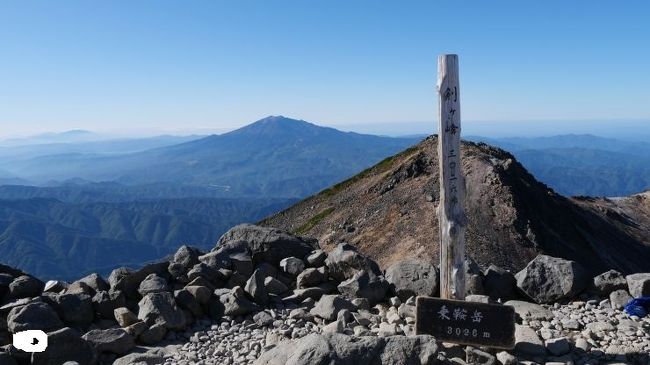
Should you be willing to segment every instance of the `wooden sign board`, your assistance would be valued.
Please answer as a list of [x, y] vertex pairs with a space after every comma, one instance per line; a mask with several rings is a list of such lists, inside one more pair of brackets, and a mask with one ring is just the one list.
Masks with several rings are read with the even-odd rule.
[[426, 334], [434, 336], [438, 341], [468, 345], [483, 346], [504, 349], [513, 349], [515, 342], [515, 313], [513, 307], [499, 304], [490, 304], [425, 297], [418, 297], [416, 301], [416, 334]]

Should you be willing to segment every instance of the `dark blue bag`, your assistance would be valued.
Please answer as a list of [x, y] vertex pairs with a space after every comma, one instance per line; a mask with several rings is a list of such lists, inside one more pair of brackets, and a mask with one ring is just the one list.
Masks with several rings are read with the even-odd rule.
[[650, 297], [639, 297], [632, 300], [625, 305], [624, 309], [627, 314], [636, 316], [640, 318], [644, 317], [650, 313]]

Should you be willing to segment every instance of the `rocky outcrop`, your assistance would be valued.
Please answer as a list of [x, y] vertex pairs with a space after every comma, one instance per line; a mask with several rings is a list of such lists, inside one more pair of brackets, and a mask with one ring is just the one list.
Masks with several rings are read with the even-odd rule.
[[[493, 264], [515, 273], [521, 270], [538, 254], [545, 254], [578, 262], [594, 275], [613, 268], [625, 274], [650, 271], [650, 244], [650, 192], [614, 199], [578, 197], [570, 198], [562, 196], [538, 181], [509, 152], [487, 145], [463, 141], [461, 145], [462, 167], [466, 181], [467, 192], [465, 207], [467, 213], [466, 252], [484, 268]], [[437, 151], [438, 137], [430, 136], [418, 144], [348, 179], [263, 220], [260, 224], [316, 237], [325, 251], [331, 251], [341, 242], [351, 243], [385, 268], [408, 257], [412, 257], [439, 262], [439, 228], [436, 207], [439, 203], [439, 171]]]
[[304, 365], [319, 364], [342, 365], [352, 364], [359, 365], [372, 365], [376, 364], [389, 365], [428, 365], [442, 363], [437, 360], [438, 349], [435, 339], [429, 336], [400, 337], [398, 336], [385, 338], [373, 337], [360, 337], [356, 338], [340, 334], [333, 333], [324, 335], [313, 334], [294, 342], [286, 342], [263, 354], [254, 364], [259, 365]]
[[127, 353], [135, 346], [134, 338], [123, 329], [119, 328], [111, 328], [113, 329], [99, 330], [92, 330], [83, 335], [82, 338], [88, 342], [99, 352], [108, 352], [120, 355]]
[[138, 303], [138, 318], [150, 326], [157, 324], [161, 325], [168, 329], [175, 330], [179, 330], [184, 328], [186, 324], [185, 314], [177, 305], [173, 296], [171, 293], [149, 293]]
[[350, 310], [354, 309], [354, 305], [349, 301], [339, 295], [325, 295], [321, 297], [321, 298], [311, 310], [310, 313], [323, 319], [328, 321], [332, 321], [336, 319], [339, 312], [343, 310]]
[[277, 229], [258, 226], [247, 224], [243, 224], [234, 227], [225, 233], [219, 240], [215, 249], [218, 250], [221, 246], [234, 241], [242, 241], [247, 243], [253, 259], [257, 262], [267, 262], [277, 266], [282, 259], [289, 257], [296, 257], [303, 258], [319, 247], [316, 241], [310, 240], [304, 240], [285, 231]]
[[528, 298], [538, 303], [550, 303], [561, 299], [574, 297], [587, 287], [588, 283], [588, 275], [581, 265], [575, 262], [549, 256], [545, 255], [538, 255], [535, 259], [528, 264], [524, 269], [516, 274], [517, 286], [522, 293]]
[[48, 337], [48, 346], [45, 352], [37, 353], [33, 353], [31, 365], [39, 365], [62, 364], [75, 361], [79, 364], [84, 364], [93, 365], [97, 363], [98, 358], [98, 354], [91, 344], [82, 338], [80, 333], [73, 329], [67, 327], [56, 331], [47, 333]]
[[630, 294], [634, 297], [650, 297], [650, 273], [639, 273], [637, 274], [628, 275], [626, 278]]
[[592, 282], [591, 291], [597, 294], [606, 295], [616, 290], [627, 289], [627, 282], [624, 276], [619, 272], [615, 270], [610, 270], [594, 277]]
[[20, 275], [22, 276], [15, 277], [8, 286], [7, 290], [6, 299], [15, 299], [38, 296], [43, 291], [44, 287], [44, 283], [41, 281], [28, 275]]
[[325, 263], [329, 270], [329, 275], [336, 280], [343, 281], [351, 278], [357, 273], [361, 271], [365, 271], [376, 276], [382, 275], [381, 274], [379, 267], [375, 262], [366, 256], [359, 253], [356, 247], [348, 243], [342, 243], [329, 253]]
[[381, 277], [377, 276], [374, 273], [362, 270], [357, 272], [350, 278], [340, 283], [337, 287], [337, 289], [342, 295], [351, 300], [358, 298], [365, 298], [372, 305], [385, 300], [388, 287], [388, 283]]
[[[52, 358], [88, 363], [110, 364], [119, 356], [126, 355], [125, 359], [136, 359], [129, 351], [136, 345], [157, 345], [164, 340], [187, 339], [187, 361], [194, 362], [190, 350], [196, 345], [202, 355], [238, 363], [272, 360], [266, 355], [284, 347], [282, 339], [296, 339], [289, 351], [324, 344], [330, 353], [327, 361], [355, 361], [355, 345], [367, 352], [361, 363], [419, 363], [432, 360], [430, 342], [415, 338], [415, 298], [419, 295], [437, 295], [438, 274], [434, 265], [418, 260], [404, 260], [390, 267], [384, 275], [374, 261], [361, 253], [352, 245], [343, 243], [327, 255], [311, 240], [273, 231], [267, 234], [271, 242], [266, 244], [258, 229], [244, 225], [244, 233], [232, 234], [235, 240], [220, 240], [220, 246], [206, 255], [187, 246], [181, 247], [171, 262], [154, 263], [137, 270], [122, 268], [114, 270], [107, 281], [97, 275], [90, 275], [71, 284], [60, 282], [49, 283], [38, 295], [16, 298], [17, 293], [34, 294], [32, 285], [39, 283], [24, 273], [7, 269], [0, 273], [0, 284], [6, 288], [0, 303], [0, 356], [9, 355], [20, 364], [32, 361], [8, 345], [14, 332], [27, 329], [44, 329], [52, 333], [56, 341], [71, 342], [71, 354], [49, 349]], [[515, 308], [520, 329], [516, 356], [554, 356], [566, 350], [566, 337], [571, 349], [579, 345], [594, 348], [617, 345], [602, 334], [618, 330], [620, 338], [629, 338], [635, 349], [646, 350], [644, 343], [637, 341], [650, 327], [612, 316], [631, 298], [630, 293], [644, 293], [647, 274], [627, 275], [624, 284], [619, 273], [607, 272], [594, 278], [590, 285], [574, 262], [541, 255], [515, 276], [495, 266], [483, 270], [470, 259], [464, 268], [472, 278], [472, 290], [490, 295], [474, 295], [467, 300], [500, 301]], [[494, 353], [467, 347], [459, 355], [471, 363], [489, 363], [499, 357]], [[306, 249], [301, 255], [274, 246], [283, 240]], [[573, 300], [581, 315], [563, 311], [570, 306], [558, 305], [558, 301]], [[438, 351], [434, 361], [447, 361], [448, 353]], [[46, 363], [43, 356], [34, 354], [34, 363]], [[141, 359], [160, 359], [159, 355], [140, 355]], [[222, 340], [230, 344], [228, 350], [218, 345]], [[256, 240], [255, 245], [242, 239], [249, 236]], [[24, 291], [7, 288], [27, 285]], [[314, 361], [320, 359], [314, 347]], [[303, 342], [311, 334], [319, 335]], [[579, 334], [581, 342], [572, 340]]]
[[405, 301], [412, 296], [437, 296], [439, 292], [439, 279], [437, 267], [428, 262], [415, 259], [407, 259], [395, 263], [388, 268], [385, 273], [386, 280], [390, 285], [390, 289], [392, 294], [400, 298], [400, 300]]
[[58, 329], [63, 327], [63, 323], [60, 319], [57, 314], [48, 304], [37, 301], [25, 305], [12, 308], [7, 316], [7, 329], [12, 333], [14, 333], [29, 330], [39, 330], [48, 331]]

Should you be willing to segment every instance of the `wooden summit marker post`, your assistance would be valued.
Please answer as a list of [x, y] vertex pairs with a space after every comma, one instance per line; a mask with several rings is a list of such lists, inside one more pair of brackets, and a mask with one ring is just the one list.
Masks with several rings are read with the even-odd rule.
[[461, 170], [460, 149], [460, 135], [461, 131], [459, 85], [458, 55], [441, 55], [438, 59], [438, 118], [439, 124], [438, 145], [439, 165], [440, 199], [438, 210], [440, 241], [440, 290], [441, 298], [463, 300], [465, 296], [465, 273], [464, 269], [465, 253], [465, 241], [464, 237], [466, 221], [464, 210], [464, 200], [465, 186]]
[[416, 303], [416, 334], [432, 334], [437, 340], [455, 343], [510, 349], [514, 347], [515, 315], [513, 307], [504, 305], [469, 302], [464, 302], [465, 294], [465, 227], [467, 221], [464, 210], [465, 185], [461, 169], [460, 132], [461, 133], [458, 55], [441, 55], [438, 59], [438, 111], [439, 131], [438, 140], [440, 199], [438, 210], [440, 241], [440, 298], [418, 297]]

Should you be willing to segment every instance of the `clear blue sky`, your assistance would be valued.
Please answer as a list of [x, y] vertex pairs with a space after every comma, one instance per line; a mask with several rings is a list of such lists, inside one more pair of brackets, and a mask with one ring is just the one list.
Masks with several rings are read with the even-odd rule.
[[232, 128], [274, 113], [332, 125], [435, 120], [436, 56], [442, 53], [458, 53], [461, 64], [463, 120], [510, 120], [650, 118], [650, 7], [647, 1], [280, 1], [39, 1], [9, 0], [0, 1], [0, 136], [77, 128], [104, 131], [187, 131]]

